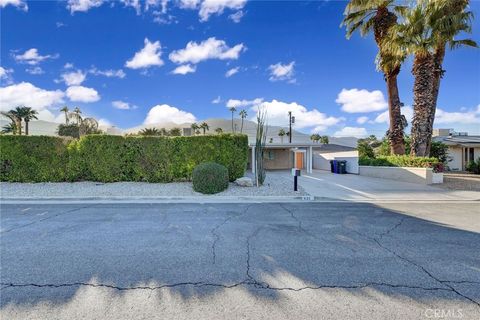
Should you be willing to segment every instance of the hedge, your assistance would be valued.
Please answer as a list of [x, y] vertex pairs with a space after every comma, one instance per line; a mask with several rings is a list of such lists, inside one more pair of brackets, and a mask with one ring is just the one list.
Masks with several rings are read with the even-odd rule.
[[228, 188], [228, 179], [229, 181], [228, 171], [226, 167], [217, 163], [209, 162], [204, 163], [200, 164], [194, 168], [192, 176], [192, 181], [193, 189], [198, 192], [205, 194], [213, 194], [218, 193]]
[[65, 181], [94, 181], [105, 182], [128, 181], [166, 182], [191, 180], [193, 169], [199, 164], [205, 162], [215, 162], [227, 167], [231, 181], [243, 176], [247, 166], [248, 148], [248, 137], [244, 135], [223, 134], [219, 135], [193, 136], [189, 137], [144, 137], [97, 135], [87, 135], [68, 144], [62, 139], [57, 137], [31, 136], [0, 136], [1, 159], [1, 181], [36, 182]]
[[414, 157], [407, 155], [398, 155], [396, 156], [377, 156], [376, 158], [360, 157], [359, 161], [359, 165], [372, 166], [382, 166], [405, 167], [411, 167], [434, 168], [439, 164], [439, 160], [436, 158], [418, 157]]

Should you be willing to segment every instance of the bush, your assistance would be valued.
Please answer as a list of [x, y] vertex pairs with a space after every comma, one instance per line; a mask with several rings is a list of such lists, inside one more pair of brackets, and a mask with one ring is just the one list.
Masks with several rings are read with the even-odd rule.
[[[60, 181], [79, 181], [83, 180], [107, 182], [124, 181], [165, 182], [191, 180], [193, 169], [202, 162], [213, 162], [224, 165], [228, 169], [229, 177], [231, 181], [243, 176], [247, 166], [248, 148], [247, 136], [243, 135], [221, 134], [221, 135], [185, 137], [130, 137], [99, 135], [87, 135], [66, 145], [61, 138], [55, 137], [23, 136], [1, 136], [0, 140], [2, 168], [1, 175], [1, 181], [39, 182]], [[38, 162], [42, 166], [37, 168], [30, 162]]]
[[374, 150], [368, 143], [364, 142], [358, 142], [357, 148], [358, 152], [360, 158], [373, 158], [375, 157]]
[[67, 165], [69, 158], [66, 146], [67, 142], [63, 138], [44, 136], [0, 136], [0, 181], [31, 182], [52, 182], [65, 181], [67, 174]]
[[476, 160], [478, 161], [471, 161], [467, 164], [466, 169], [467, 171], [476, 174], [480, 174], [480, 157]]
[[211, 162], [208, 162], [197, 165], [193, 171], [193, 175], [192, 179], [193, 183], [193, 189], [198, 192], [205, 194], [214, 194], [222, 191], [228, 188], [228, 183], [229, 179], [228, 170], [225, 166], [215, 163]]
[[441, 172], [441, 168], [439, 165], [440, 162], [435, 158], [418, 157], [414, 157], [407, 155], [402, 155], [398, 156], [380, 156], [376, 158], [360, 157], [359, 160], [359, 165], [372, 166], [381, 166], [404, 167], [412, 167], [433, 168], [439, 172]]

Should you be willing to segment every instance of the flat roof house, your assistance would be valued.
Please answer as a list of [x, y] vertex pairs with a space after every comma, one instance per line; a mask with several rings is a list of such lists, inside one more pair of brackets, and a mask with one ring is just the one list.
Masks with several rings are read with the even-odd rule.
[[456, 132], [452, 129], [435, 129], [433, 133], [433, 140], [445, 143], [448, 147], [448, 156], [452, 159], [448, 163], [448, 169], [454, 171], [465, 171], [466, 167], [469, 162], [480, 158], [480, 136], [470, 136], [465, 132]]

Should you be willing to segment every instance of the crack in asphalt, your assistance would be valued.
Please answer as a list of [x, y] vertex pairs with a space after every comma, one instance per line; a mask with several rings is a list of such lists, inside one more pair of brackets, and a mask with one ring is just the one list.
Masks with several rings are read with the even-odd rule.
[[294, 214], [293, 210], [291, 210], [287, 208], [282, 204], [279, 204], [279, 205], [281, 208], [289, 213], [290, 213], [291, 218], [297, 222], [297, 226], [299, 230], [311, 236], [311, 235], [308, 231], [304, 229], [302, 225], [302, 221]]
[[43, 222], [43, 221], [51, 219], [57, 217], [73, 212], [92, 207], [95, 205], [88, 205], [90, 206], [85, 206], [73, 209], [53, 215], [47, 217], [42, 219], [36, 220], [26, 224], [6, 230], [0, 232], [2, 234], [8, 233], [12, 231], [16, 230], [33, 225], [39, 223]]
[[223, 226], [227, 223], [234, 218], [237, 218], [247, 213], [250, 208], [253, 205], [248, 205], [246, 209], [240, 214], [231, 216], [225, 219], [219, 224], [212, 229], [211, 232], [214, 238], [214, 240], [212, 244], [212, 260], [214, 265], [216, 262], [216, 245], [217, 243], [220, 239], [220, 234], [217, 233], [218, 229]]
[[348, 229], [358, 234], [363, 237], [375, 242], [379, 247], [395, 256], [396, 257], [416, 267], [421, 270], [429, 277], [440, 284], [446, 287], [444, 290], [450, 291], [470, 301], [480, 307], [480, 302], [477, 301], [461, 293], [449, 284], [447, 283], [454, 283], [454, 281], [441, 280], [436, 277], [423, 266], [405, 257], [393, 250], [380, 243], [383, 237], [389, 234], [398, 228], [408, 217], [403, 217], [400, 221], [386, 231], [381, 234], [377, 237], [372, 237], [353, 229]]

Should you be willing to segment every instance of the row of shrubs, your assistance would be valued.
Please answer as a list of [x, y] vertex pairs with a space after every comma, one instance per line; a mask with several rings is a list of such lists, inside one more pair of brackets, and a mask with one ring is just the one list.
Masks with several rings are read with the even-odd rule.
[[67, 141], [58, 137], [36, 136], [0, 136], [0, 181], [17, 182], [97, 181], [104, 182], [127, 181], [166, 182], [191, 180], [193, 169], [199, 164], [205, 162], [214, 162], [225, 166], [228, 171], [228, 179], [232, 181], [242, 176], [246, 170], [248, 153], [248, 141], [245, 135], [223, 134], [212, 136], [176, 137], [131, 137], [100, 135], [88, 135], [76, 140]]
[[443, 172], [443, 165], [437, 158], [431, 157], [413, 157], [409, 155], [394, 155], [392, 156], [378, 156], [374, 158], [366, 157], [359, 157], [359, 165], [370, 166], [380, 166], [403, 167], [414, 167], [429, 168], [433, 168], [435, 172]]

